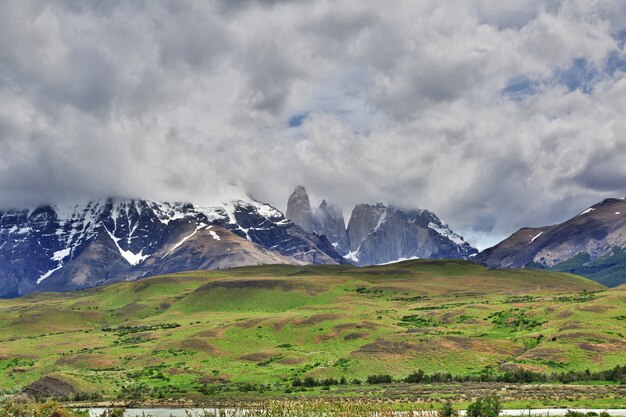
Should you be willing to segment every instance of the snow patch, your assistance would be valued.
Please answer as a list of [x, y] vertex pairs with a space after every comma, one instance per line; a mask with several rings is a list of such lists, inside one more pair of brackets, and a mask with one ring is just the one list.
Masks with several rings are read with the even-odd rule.
[[47, 278], [53, 274], [51, 273], [53, 273], [62, 268], [62, 262], [60, 265], [55, 268], [48, 271], [44, 274], [40, 276], [36, 282], [36, 284], [40, 284], [41, 282]]
[[530, 243], [528, 244], [532, 243], [539, 237], [543, 234], [543, 231], [541, 232], [533, 237], [532, 236]]
[[197, 226], [193, 232], [187, 236], [186, 236], [172, 247], [161, 259], [165, 258], [167, 256], [182, 245], [189, 239], [194, 236], [197, 232], [203, 228], [210, 227], [208, 228], [212, 227], [205, 224], [200, 224], [202, 225]]
[[589, 213], [596, 210], [594, 209], [596, 208], [589, 208], [585, 210], [578, 215], [579, 216]]
[[71, 248], [67, 248], [57, 251], [55, 251], [51, 259], [57, 261], [61, 261], [71, 254]]
[[358, 263], [359, 259], [358, 255], [359, 249], [350, 252], [344, 256], [345, 259], [350, 260], [354, 262]]
[[614, 213], [617, 215], [620, 215], [622, 213], [618, 211]]
[[465, 245], [465, 242], [462, 237], [453, 232], [449, 227], [445, 226], [441, 226], [434, 223], [430, 221], [428, 227], [436, 232], [442, 236], [445, 237], [454, 243], [458, 245]]
[[221, 240], [220, 236], [215, 232], [211, 230], [209, 230], [209, 234], [211, 235], [214, 240], [219, 241]]
[[377, 264], [378, 265], [388, 265], [397, 263], [410, 260], [415, 260], [420, 259], [419, 257], [415, 256], [413, 257], [407, 257], [409, 258], [402, 257], [395, 260], [383, 263]]
[[107, 232], [115, 244], [119, 252], [124, 259], [132, 266], [137, 265], [142, 262], [150, 256], [148, 255], [143, 255], [143, 248], [137, 255], [132, 252], [124, 249], [120, 247], [119, 243], [120, 238], [115, 237], [108, 229], [109, 228], [103, 227]]

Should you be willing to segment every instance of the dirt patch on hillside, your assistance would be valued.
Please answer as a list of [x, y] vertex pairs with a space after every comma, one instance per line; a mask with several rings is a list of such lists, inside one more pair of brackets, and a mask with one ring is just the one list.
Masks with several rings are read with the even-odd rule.
[[600, 353], [608, 353], [615, 352], [626, 351], [626, 343], [592, 343], [587, 342], [578, 344], [579, 347], [584, 350], [589, 352]]
[[580, 323], [574, 322], [568, 322], [564, 324], [559, 330], [560, 331], [574, 330], [583, 328], [583, 327]]
[[362, 321], [364, 322], [348, 323], [339, 324], [333, 327], [333, 329], [339, 331], [352, 330], [365, 329], [372, 330], [382, 327], [378, 324], [366, 321]]
[[242, 355], [236, 358], [236, 359], [248, 361], [253, 362], [260, 362], [265, 361], [277, 355], [277, 353], [275, 352], [252, 352], [254, 353], [250, 353]]
[[399, 342], [379, 339], [374, 342], [367, 344], [354, 351], [353, 354], [366, 354], [368, 355], [373, 354], [396, 355], [404, 355], [412, 352], [421, 350], [420, 347], [408, 342]]
[[243, 328], [248, 329], [256, 327], [262, 322], [266, 319], [262, 318], [258, 318], [260, 319], [252, 319], [236, 323], [235, 326], [237, 326]]
[[76, 355], [60, 357], [55, 364], [81, 368], [96, 369], [105, 369], [115, 367], [117, 364], [117, 360], [107, 355], [101, 354], [76, 354]]
[[572, 316], [573, 314], [572, 312], [568, 311], [564, 311], [560, 313], [556, 316], [560, 319], [564, 319]]
[[528, 351], [519, 357], [519, 359], [526, 360], [544, 360], [564, 363], [566, 360], [564, 353], [561, 349], [555, 348], [536, 348]]
[[223, 334], [228, 328], [227, 326], [223, 326], [209, 330], [200, 331], [194, 335], [195, 337], [206, 338], [220, 338]]
[[280, 319], [282, 320], [278, 320], [273, 323], [272, 326], [275, 331], [279, 331], [280, 330], [287, 325], [291, 323], [292, 323], [292, 319]]
[[76, 391], [73, 385], [65, 381], [53, 376], [45, 376], [26, 387], [22, 392], [28, 395], [36, 398], [45, 397], [59, 397], [74, 394]]
[[340, 334], [336, 332], [331, 332], [326, 334], [316, 336], [313, 338], [313, 342], [316, 343], [321, 343], [326, 341], [329, 340], [337, 338]]
[[306, 362], [306, 359], [297, 357], [288, 357], [282, 359], [278, 361], [278, 363], [286, 365], [298, 365], [303, 363]]
[[359, 332], [354, 332], [352, 333], [347, 334], [344, 336], [344, 340], [348, 341], [349, 340], [362, 339], [367, 337], [368, 336], [367, 333]]
[[208, 353], [214, 356], [220, 356], [224, 354], [224, 353], [206, 341], [200, 338], [194, 337], [183, 340], [179, 345], [181, 348], [198, 352]]
[[304, 319], [294, 320], [293, 324], [298, 326], [303, 325], [315, 325], [325, 321], [329, 321], [338, 319], [342, 316], [338, 314], [326, 313], [321, 313], [319, 314], [315, 314], [309, 317]]
[[131, 314], [136, 313], [148, 307], [147, 305], [138, 303], [130, 303], [116, 310], [115, 313], [116, 316], [130, 315]]
[[542, 373], [547, 369], [543, 366], [530, 364], [520, 364], [508, 363], [500, 366], [500, 371], [505, 372], [529, 371], [531, 372]]
[[610, 310], [616, 308], [611, 306], [592, 305], [588, 305], [586, 306], [580, 306], [578, 309], [581, 311], [599, 313], [603, 313]]
[[561, 333], [554, 336], [559, 340], [569, 340], [584, 339], [588, 340], [590, 339], [601, 340], [605, 340], [605, 337], [601, 335], [587, 332], [571, 332], [569, 333]]

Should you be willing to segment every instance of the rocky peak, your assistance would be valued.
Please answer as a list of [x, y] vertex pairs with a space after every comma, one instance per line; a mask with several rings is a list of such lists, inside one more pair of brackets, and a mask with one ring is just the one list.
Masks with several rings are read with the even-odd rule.
[[345, 223], [342, 210], [339, 206], [333, 205], [329, 205], [324, 199], [316, 211], [314, 218], [314, 226], [315, 232], [319, 235], [325, 235], [328, 239], [343, 256], [349, 251], [349, 247]]
[[313, 216], [310, 201], [306, 189], [299, 184], [289, 198], [286, 213], [286, 217], [298, 225], [304, 230], [309, 233], [314, 231]]

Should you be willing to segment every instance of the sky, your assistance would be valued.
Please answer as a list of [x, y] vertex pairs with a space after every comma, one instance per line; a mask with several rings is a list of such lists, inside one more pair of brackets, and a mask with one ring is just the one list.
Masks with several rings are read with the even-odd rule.
[[619, 0], [459, 0], [383, 1], [109, 0], [0, 1], [0, 207], [21, 207], [96, 197], [113, 196], [199, 202], [212, 201], [242, 191], [282, 209], [295, 185], [304, 184], [316, 205], [324, 198], [343, 207], [346, 219], [355, 203], [378, 202], [432, 210], [475, 245], [484, 248], [522, 227], [559, 223], [606, 197], [626, 197], [626, 2]]

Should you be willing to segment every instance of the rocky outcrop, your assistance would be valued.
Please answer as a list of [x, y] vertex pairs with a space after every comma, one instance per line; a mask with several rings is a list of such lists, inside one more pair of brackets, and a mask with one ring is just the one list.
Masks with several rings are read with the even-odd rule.
[[306, 232], [314, 232], [313, 216], [309, 199], [306, 189], [302, 186], [298, 185], [290, 196], [288, 200], [286, 215], [286, 217], [301, 227]]
[[387, 263], [403, 259], [420, 258], [468, 258], [478, 252], [460, 236], [455, 233], [432, 212], [425, 210], [406, 210], [380, 203], [375, 205], [365, 204], [360, 204], [355, 207], [351, 216], [347, 231], [350, 247], [350, 251], [346, 258], [359, 265], [367, 265]]
[[307, 232], [284, 217], [281, 212], [266, 204], [252, 200], [236, 200], [208, 206], [198, 206], [188, 203], [171, 203], [140, 200], [103, 199], [80, 204], [0, 212], [0, 297], [15, 297], [35, 291], [60, 291], [87, 288], [115, 281], [135, 279], [156, 274], [195, 269], [210, 269], [266, 263], [304, 264], [309, 263], [333, 264], [346, 262], [326, 238]]
[[316, 234], [326, 236], [331, 243], [333, 244], [340, 254], [344, 255], [349, 252], [349, 245], [345, 222], [341, 208], [335, 205], [329, 205], [324, 199], [317, 209], [314, 216], [314, 229]]
[[288, 203], [287, 217], [305, 229], [311, 224], [311, 229], [316, 235], [326, 237], [338, 252], [350, 262], [359, 265], [368, 265], [392, 262], [404, 259], [417, 258], [467, 258], [476, 254], [477, 250], [473, 248], [460, 236], [455, 233], [433, 213], [426, 210], [405, 210], [383, 204], [358, 204], [353, 210], [346, 230], [342, 209], [323, 200], [318, 209], [311, 215], [310, 200], [303, 186], [297, 186]]
[[626, 256], [623, 252], [626, 248], [626, 199], [607, 199], [590, 207], [571, 219], [557, 225], [534, 228], [523, 228], [495, 246], [485, 250], [475, 257], [475, 261], [490, 267], [505, 267], [520, 268], [524, 267], [541, 268], [574, 273], [588, 277], [604, 284], [612, 286], [626, 283]]
[[342, 211], [340, 207], [330, 204], [323, 200], [319, 207], [312, 213], [309, 197], [304, 187], [299, 184], [289, 198], [286, 213], [286, 217], [302, 228], [304, 231], [314, 233], [319, 236], [324, 236], [341, 255], [345, 255], [349, 250], [345, 224]]

